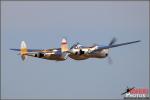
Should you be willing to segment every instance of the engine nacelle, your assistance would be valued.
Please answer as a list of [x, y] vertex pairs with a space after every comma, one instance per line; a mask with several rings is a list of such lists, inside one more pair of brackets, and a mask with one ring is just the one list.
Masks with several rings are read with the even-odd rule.
[[109, 50], [110, 49], [103, 49], [101, 52], [101, 56], [106, 57], [108, 56]]

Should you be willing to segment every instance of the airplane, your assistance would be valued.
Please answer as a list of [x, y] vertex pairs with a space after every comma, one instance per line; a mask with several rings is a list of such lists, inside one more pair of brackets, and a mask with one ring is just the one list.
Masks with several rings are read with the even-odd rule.
[[129, 92], [135, 88], [136, 87], [129, 88], [127, 87], [126, 91], [121, 94], [122, 95], [123, 95]]
[[112, 48], [116, 47], [130, 44], [140, 42], [140, 40], [129, 42], [117, 44], [115, 44], [116, 40], [116, 38], [113, 38], [108, 45], [104, 46], [102, 46], [95, 44], [92, 46], [88, 47], [84, 46], [79, 43], [74, 44], [70, 49], [68, 52], [70, 53], [68, 56], [73, 59], [76, 60], [84, 60], [90, 58], [104, 58], [108, 56], [109, 50], [111, 48]]
[[9, 49], [12, 50], [21, 52], [18, 54], [21, 55], [22, 60], [25, 60], [27, 57], [28, 56], [39, 58], [50, 60], [63, 61], [67, 59], [68, 55], [67, 51], [69, 50], [68, 48], [68, 44], [66, 39], [64, 37], [61, 42], [61, 47], [59, 48], [47, 49], [43, 50], [39, 49], [28, 49], [26, 44], [24, 40], [23, 42], [22, 40], [20, 49]]

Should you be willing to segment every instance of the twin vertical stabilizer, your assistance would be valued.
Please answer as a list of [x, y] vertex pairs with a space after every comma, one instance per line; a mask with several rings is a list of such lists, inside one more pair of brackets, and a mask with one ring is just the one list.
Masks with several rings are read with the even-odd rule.
[[61, 52], [66, 52], [70, 49], [68, 49], [68, 44], [66, 39], [64, 37], [61, 42]]
[[26, 55], [28, 51], [27, 50], [27, 46], [25, 42], [26, 41], [22, 41], [21, 43], [20, 52], [22, 60], [26, 60], [25, 59], [27, 56]]

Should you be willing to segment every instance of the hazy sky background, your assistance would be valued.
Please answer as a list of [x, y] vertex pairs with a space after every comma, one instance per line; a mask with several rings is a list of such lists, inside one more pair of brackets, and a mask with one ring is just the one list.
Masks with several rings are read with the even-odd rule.
[[[130, 87], [134, 86], [138, 88], [149, 88], [149, 5], [148, 1], [83, 1], [29, 1], [21, 1], [23, 2], [15, 1], [2, 1], [1, 18], [1, 64], [1, 93], [2, 98], [10, 99], [11, 98], [19, 98], [23, 99], [32, 98], [51, 99], [55, 98], [74, 99], [82, 98], [87, 99], [94, 98], [92, 99], [124, 98], [120, 94], [125, 91], [127, 85]], [[107, 45], [114, 36], [118, 39], [117, 43], [127, 42], [137, 40], [141, 40], [142, 42], [125, 46], [110, 49], [110, 55], [113, 61], [112, 65], [108, 64], [108, 59], [91, 59], [80, 61], [76, 61], [69, 58], [65, 61], [61, 62], [47, 60], [43, 59], [28, 57], [28, 59], [23, 62], [17, 52], [8, 50], [11, 48], [20, 48], [20, 43], [22, 40], [26, 41], [28, 48], [41, 49], [60, 47], [60, 42], [63, 37], [67, 37], [70, 46], [77, 42], [79, 42], [84, 45], [89, 46], [95, 43], [102, 45]]]

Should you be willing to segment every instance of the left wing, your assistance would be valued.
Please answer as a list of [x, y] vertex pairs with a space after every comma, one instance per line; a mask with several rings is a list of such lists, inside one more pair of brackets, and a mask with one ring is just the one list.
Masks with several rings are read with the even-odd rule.
[[103, 49], [107, 49], [116, 47], [126, 45], [134, 43], [140, 42], [140, 40], [137, 41], [127, 42], [126, 43], [116, 44], [108, 46], [98, 47], [99, 48], [95, 50], [91, 52], [91, 53], [102, 50]]

